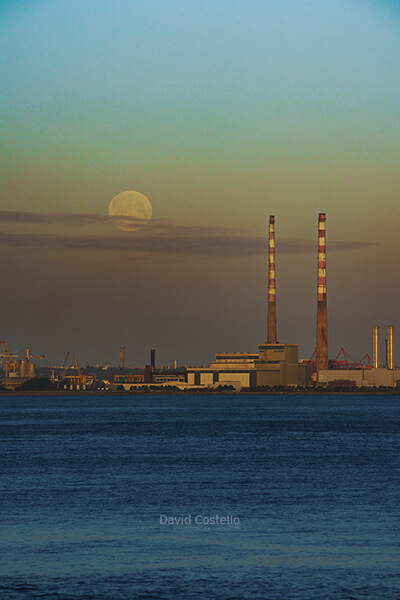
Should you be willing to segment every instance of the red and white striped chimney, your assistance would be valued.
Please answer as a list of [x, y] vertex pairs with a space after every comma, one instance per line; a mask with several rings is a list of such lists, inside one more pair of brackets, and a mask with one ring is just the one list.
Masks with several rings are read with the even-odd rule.
[[327, 299], [326, 276], [326, 217], [325, 213], [320, 213], [318, 224], [318, 276], [317, 299], [317, 336], [316, 359], [317, 379], [319, 370], [324, 370], [328, 369], [328, 347], [327, 324]]
[[268, 311], [267, 334], [267, 343], [277, 343], [276, 307], [276, 282], [275, 259], [275, 241], [274, 216], [269, 216], [269, 242], [268, 265]]

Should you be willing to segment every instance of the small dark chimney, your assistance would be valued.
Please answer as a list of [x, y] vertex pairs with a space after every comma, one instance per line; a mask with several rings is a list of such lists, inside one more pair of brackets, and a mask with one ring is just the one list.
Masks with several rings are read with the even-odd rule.
[[151, 370], [150, 365], [145, 365], [145, 383], [150, 383], [152, 380], [152, 374]]

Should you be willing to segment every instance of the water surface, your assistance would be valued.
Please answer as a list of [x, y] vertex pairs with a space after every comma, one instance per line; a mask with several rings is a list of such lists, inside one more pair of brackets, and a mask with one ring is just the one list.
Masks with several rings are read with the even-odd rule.
[[[7, 600], [53, 599], [214, 598], [309, 600], [313, 599], [398, 600], [400, 596], [400, 452], [400, 398], [395, 396], [331, 397], [256, 396], [80, 396], [0, 397], [0, 504], [1, 526], [0, 549], [0, 598]], [[163, 524], [172, 518], [184, 521], [177, 524]], [[209, 525], [208, 519], [227, 521]]]

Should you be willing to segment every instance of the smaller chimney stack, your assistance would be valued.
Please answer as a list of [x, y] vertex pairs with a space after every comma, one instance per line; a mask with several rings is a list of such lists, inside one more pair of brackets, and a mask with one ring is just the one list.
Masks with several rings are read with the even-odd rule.
[[387, 350], [387, 369], [393, 370], [394, 368], [394, 326], [389, 326], [388, 329]]
[[119, 367], [120, 369], [124, 369], [125, 367], [125, 350], [124, 346], [120, 346], [120, 356]]
[[152, 380], [152, 374], [150, 365], [145, 365], [145, 381], [146, 383], [150, 383]]
[[373, 368], [378, 369], [380, 365], [379, 356], [379, 326], [374, 326], [373, 329]]

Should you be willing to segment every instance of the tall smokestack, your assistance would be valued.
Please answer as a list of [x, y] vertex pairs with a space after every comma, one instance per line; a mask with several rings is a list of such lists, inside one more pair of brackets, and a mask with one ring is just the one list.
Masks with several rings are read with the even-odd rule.
[[274, 216], [269, 216], [269, 243], [268, 266], [268, 313], [267, 336], [267, 342], [273, 344], [277, 343], [276, 307], [276, 283], [275, 260], [275, 239], [274, 220]]
[[318, 276], [317, 299], [317, 333], [316, 358], [317, 380], [319, 371], [328, 369], [328, 348], [327, 325], [327, 302], [326, 279], [326, 217], [325, 213], [320, 213], [318, 224]]
[[389, 357], [388, 350], [388, 339], [385, 340], [386, 356], [386, 368], [388, 368]]
[[151, 349], [150, 354], [150, 363], [151, 371], [154, 372], [155, 370], [155, 349]]
[[378, 369], [380, 365], [379, 356], [379, 326], [374, 326], [373, 329], [373, 368]]
[[125, 365], [125, 350], [124, 346], [120, 346], [120, 359], [119, 363], [120, 369], [124, 369]]
[[387, 350], [387, 368], [391, 370], [394, 369], [394, 335], [393, 337], [394, 331], [394, 326], [389, 326], [388, 329]]

